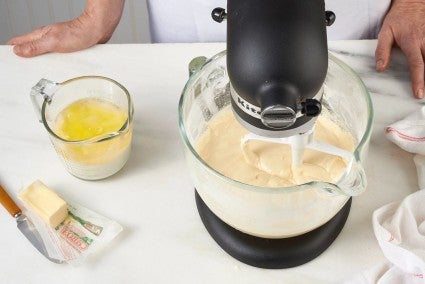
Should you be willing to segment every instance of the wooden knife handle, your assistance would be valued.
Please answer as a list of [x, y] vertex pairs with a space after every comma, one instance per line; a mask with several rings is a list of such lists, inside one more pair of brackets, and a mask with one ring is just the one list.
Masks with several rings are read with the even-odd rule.
[[12, 216], [13, 217], [22, 212], [21, 210], [4, 189], [0, 184], [0, 202]]

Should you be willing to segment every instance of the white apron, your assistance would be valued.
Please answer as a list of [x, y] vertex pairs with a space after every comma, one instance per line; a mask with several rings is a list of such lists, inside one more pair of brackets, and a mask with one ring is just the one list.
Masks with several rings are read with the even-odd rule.
[[[150, 22], [150, 29], [152, 42], [218, 42], [225, 41], [226, 27], [226, 22], [220, 24], [213, 21], [211, 17], [211, 11], [217, 7], [221, 7], [226, 8], [227, 0], [147, 0]], [[327, 10], [333, 11], [336, 15], [336, 21], [327, 31], [329, 40], [348, 39], [372, 39], [377, 37], [384, 16], [389, 7], [391, 0], [325, 0]]]

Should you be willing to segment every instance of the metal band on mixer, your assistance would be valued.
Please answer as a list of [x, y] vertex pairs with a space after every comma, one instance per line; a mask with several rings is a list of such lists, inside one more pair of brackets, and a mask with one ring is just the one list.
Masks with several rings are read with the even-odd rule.
[[230, 85], [230, 91], [232, 98], [239, 108], [247, 114], [253, 117], [261, 120], [261, 108], [250, 103], [237, 94], [232, 85], [231, 83]]
[[[229, 84], [230, 86], [230, 93], [233, 100], [242, 111], [249, 115], [253, 117], [261, 120], [261, 108], [257, 106], [250, 103], [237, 94], [232, 85], [233, 84]], [[323, 95], [324, 89], [323, 85], [319, 92], [312, 98], [320, 101]], [[296, 118], [298, 118], [304, 115], [300, 112], [301, 106], [298, 106], [298, 109], [296, 114]]]

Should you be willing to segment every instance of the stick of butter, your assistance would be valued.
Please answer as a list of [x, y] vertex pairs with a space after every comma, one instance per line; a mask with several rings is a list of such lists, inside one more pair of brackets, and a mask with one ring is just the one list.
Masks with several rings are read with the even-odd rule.
[[38, 214], [39, 218], [40, 217], [53, 228], [57, 227], [68, 215], [68, 211], [66, 202], [50, 189], [40, 181], [37, 180], [30, 185], [19, 193], [19, 197], [29, 209], [31, 209]]

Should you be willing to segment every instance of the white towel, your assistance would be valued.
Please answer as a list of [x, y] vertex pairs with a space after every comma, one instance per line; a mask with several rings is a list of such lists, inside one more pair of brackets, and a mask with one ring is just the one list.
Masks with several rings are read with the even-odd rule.
[[375, 235], [382, 250], [387, 259], [391, 262], [392, 266], [384, 273], [380, 279], [384, 283], [425, 283], [425, 207], [423, 204], [425, 200], [425, 190], [420, 190], [408, 196], [400, 203], [398, 202], [389, 204], [380, 208], [373, 213], [373, 224]]
[[414, 160], [417, 169], [418, 177], [419, 191], [408, 196], [401, 202], [397, 202], [386, 205], [374, 211], [372, 221], [375, 235], [379, 245], [388, 261], [387, 263], [378, 265], [364, 272], [360, 275], [347, 283], [366, 283], [405, 284], [425, 283], [425, 162], [425, 107], [422, 107], [419, 111], [410, 115], [404, 119], [388, 126], [386, 129], [386, 137], [391, 141], [406, 151], [416, 154]]
[[386, 128], [386, 137], [401, 148], [411, 153], [416, 154], [414, 157], [414, 161], [417, 169], [419, 189], [425, 189], [425, 106], [418, 111], [397, 122], [392, 124]]
[[425, 107], [422, 107], [420, 110], [395, 123], [391, 125], [386, 128], [386, 135], [388, 139], [403, 149], [411, 153], [425, 155]]

